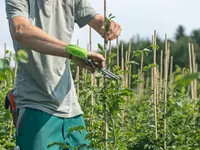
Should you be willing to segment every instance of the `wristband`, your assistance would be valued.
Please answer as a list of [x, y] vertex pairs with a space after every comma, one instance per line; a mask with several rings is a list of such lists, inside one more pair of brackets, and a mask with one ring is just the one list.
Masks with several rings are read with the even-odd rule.
[[88, 55], [87, 52], [88, 51], [76, 45], [70, 44], [65, 48], [65, 51], [71, 55], [73, 55], [70, 57], [74, 56], [77, 57], [81, 59], [87, 59]]

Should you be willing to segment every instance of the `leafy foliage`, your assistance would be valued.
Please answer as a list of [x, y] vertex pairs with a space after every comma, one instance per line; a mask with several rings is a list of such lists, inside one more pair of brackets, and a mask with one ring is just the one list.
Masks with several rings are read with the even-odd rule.
[[[137, 92], [137, 85], [146, 83], [148, 80], [141, 81], [136, 71], [140, 65], [141, 54], [144, 54], [144, 63], [143, 72], [147, 75], [144, 77], [148, 77], [150, 71], [155, 65], [151, 63], [152, 55], [152, 50], [155, 48], [163, 49], [163, 43], [161, 40], [157, 42], [160, 47], [149, 44], [151, 41], [138, 39], [136, 40], [133, 39], [132, 44], [135, 45], [131, 50], [131, 56], [133, 56], [129, 62], [126, 61], [125, 66], [132, 66], [133, 68], [132, 72], [126, 71], [121, 71], [119, 66], [114, 63], [117, 55], [115, 52], [107, 57], [113, 60], [109, 69], [117, 75], [122, 76], [122, 74], [131, 75], [132, 79], [132, 87], [128, 88], [121, 83], [124, 81], [108, 80], [104, 86], [104, 77], [100, 74], [96, 74], [96, 86], [91, 86], [91, 75], [82, 70], [80, 78], [74, 82], [79, 86], [79, 98], [81, 106], [84, 112], [84, 116], [87, 126], [87, 130], [89, 133], [85, 138], [91, 140], [91, 143], [89, 147], [96, 149], [104, 149], [105, 140], [108, 144], [106, 149], [121, 150], [163, 150], [163, 144], [165, 140], [167, 143], [167, 149], [172, 150], [197, 150], [200, 146], [200, 99], [192, 99], [190, 95], [190, 82], [195, 79], [199, 80], [199, 73], [189, 74], [187, 70], [182, 75], [180, 69], [177, 69], [175, 73], [175, 80], [174, 89], [169, 88], [167, 98], [167, 113], [166, 117], [167, 121], [167, 138], [164, 137], [163, 123], [164, 121], [164, 101], [162, 97], [163, 91], [162, 87], [159, 90], [159, 104], [157, 109], [158, 115], [158, 139], [155, 141], [154, 132], [155, 128], [154, 123], [154, 113], [152, 89], [148, 87], [144, 90], [139, 104], [137, 101], [138, 97]], [[14, 77], [14, 69], [10, 67], [10, 57], [0, 59], [0, 77], [1, 81], [0, 100], [0, 149], [13, 149], [15, 141], [14, 136], [15, 131], [12, 124], [10, 112], [4, 110], [4, 99], [7, 92], [13, 88]], [[175, 56], [176, 63], [177, 65], [187, 67], [186, 63], [180, 65], [181, 59], [186, 58], [187, 54], [182, 57], [183, 49], [187, 49], [187, 41], [191, 39], [187, 37], [180, 37], [178, 41], [172, 43], [172, 48], [175, 50], [171, 52]], [[21, 52], [15, 56], [15, 60], [25, 63], [27, 62], [27, 55], [23, 52]], [[106, 139], [104, 134], [105, 126], [105, 113], [107, 114], [108, 134], [108, 138]], [[66, 149], [70, 147], [62, 143], [53, 142], [55, 143], [50, 143], [49, 147], [56, 145]], [[76, 131], [81, 132], [86, 128], [78, 126], [70, 129], [70, 133]], [[128, 50], [128, 44], [124, 43], [125, 50]], [[104, 50], [100, 44], [98, 48]], [[91, 103], [91, 96], [95, 100]], [[80, 144], [79, 148], [85, 146]], [[181, 54], [181, 58], [177, 57]], [[200, 91], [200, 84], [198, 89]], [[193, 38], [197, 37], [196, 34]]]

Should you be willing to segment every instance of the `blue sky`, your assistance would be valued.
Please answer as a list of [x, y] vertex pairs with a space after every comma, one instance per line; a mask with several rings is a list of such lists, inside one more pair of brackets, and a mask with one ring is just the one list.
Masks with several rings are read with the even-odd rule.
[[[190, 33], [192, 29], [196, 28], [200, 28], [200, 23], [197, 15], [200, 14], [199, 5], [200, 7], [200, 0], [194, 0], [190, 1], [186, 0], [121, 0], [107, 0], [108, 13], [111, 13], [116, 16], [116, 21], [122, 26], [123, 30], [120, 39], [125, 40], [129, 40], [133, 35], [140, 34], [141, 37], [151, 37], [155, 29], [161, 38], [167, 33], [169, 38], [173, 38], [174, 31], [179, 24], [183, 24], [186, 28], [186, 32]], [[3, 47], [4, 43], [8, 43], [7, 44], [8, 49], [12, 49], [12, 42], [10, 36], [7, 22], [5, 12], [5, 0], [0, 0], [0, 17], [1, 21], [0, 28], [0, 57], [4, 56], [3, 55]], [[81, 46], [86, 48], [89, 40], [88, 35], [88, 28], [87, 26], [81, 29], [76, 26], [72, 41], [74, 44], [78, 38]], [[91, 4], [99, 13], [103, 14], [103, 0], [90, 0]], [[104, 41], [98, 36], [100, 35], [93, 32], [93, 49], [97, 49], [96, 43], [100, 43]]]

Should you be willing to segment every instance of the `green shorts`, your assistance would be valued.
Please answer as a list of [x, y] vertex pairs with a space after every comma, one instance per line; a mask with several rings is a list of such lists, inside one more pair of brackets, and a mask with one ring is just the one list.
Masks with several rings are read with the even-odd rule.
[[[80, 131], [75, 130], [71, 131], [73, 126], [74, 127], [81, 126], [81, 127], [85, 127], [85, 123], [83, 118], [82, 115], [77, 116], [72, 118], [60, 118], [41, 111], [39, 110], [27, 108], [22, 111], [21, 109], [19, 112], [19, 116], [17, 126], [16, 141], [16, 145], [20, 147], [20, 150], [72, 150], [77, 147], [81, 146], [80, 150], [88, 150], [87, 146], [90, 144], [90, 140], [85, 139], [86, 134], [87, 136], [87, 131], [84, 129]], [[52, 144], [56, 144], [49, 148], [48, 147], [47, 149], [48, 145]], [[64, 148], [62, 148], [64, 147], [60, 145], [68, 146]]]

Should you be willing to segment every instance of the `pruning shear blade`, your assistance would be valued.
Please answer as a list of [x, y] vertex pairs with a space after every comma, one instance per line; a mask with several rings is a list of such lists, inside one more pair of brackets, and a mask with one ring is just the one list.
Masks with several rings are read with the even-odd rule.
[[118, 76], [106, 69], [106, 67], [102, 68], [98, 67], [100, 66], [96, 64], [90, 59], [89, 59], [86, 61], [94, 67], [94, 68], [98, 68], [104, 75], [106, 78], [111, 78], [117, 80], [118, 80], [121, 78]]
[[102, 68], [101, 70], [104, 74], [105, 75], [110, 78], [112, 78], [118, 80], [120, 79], [120, 77], [111, 72], [105, 68]]

